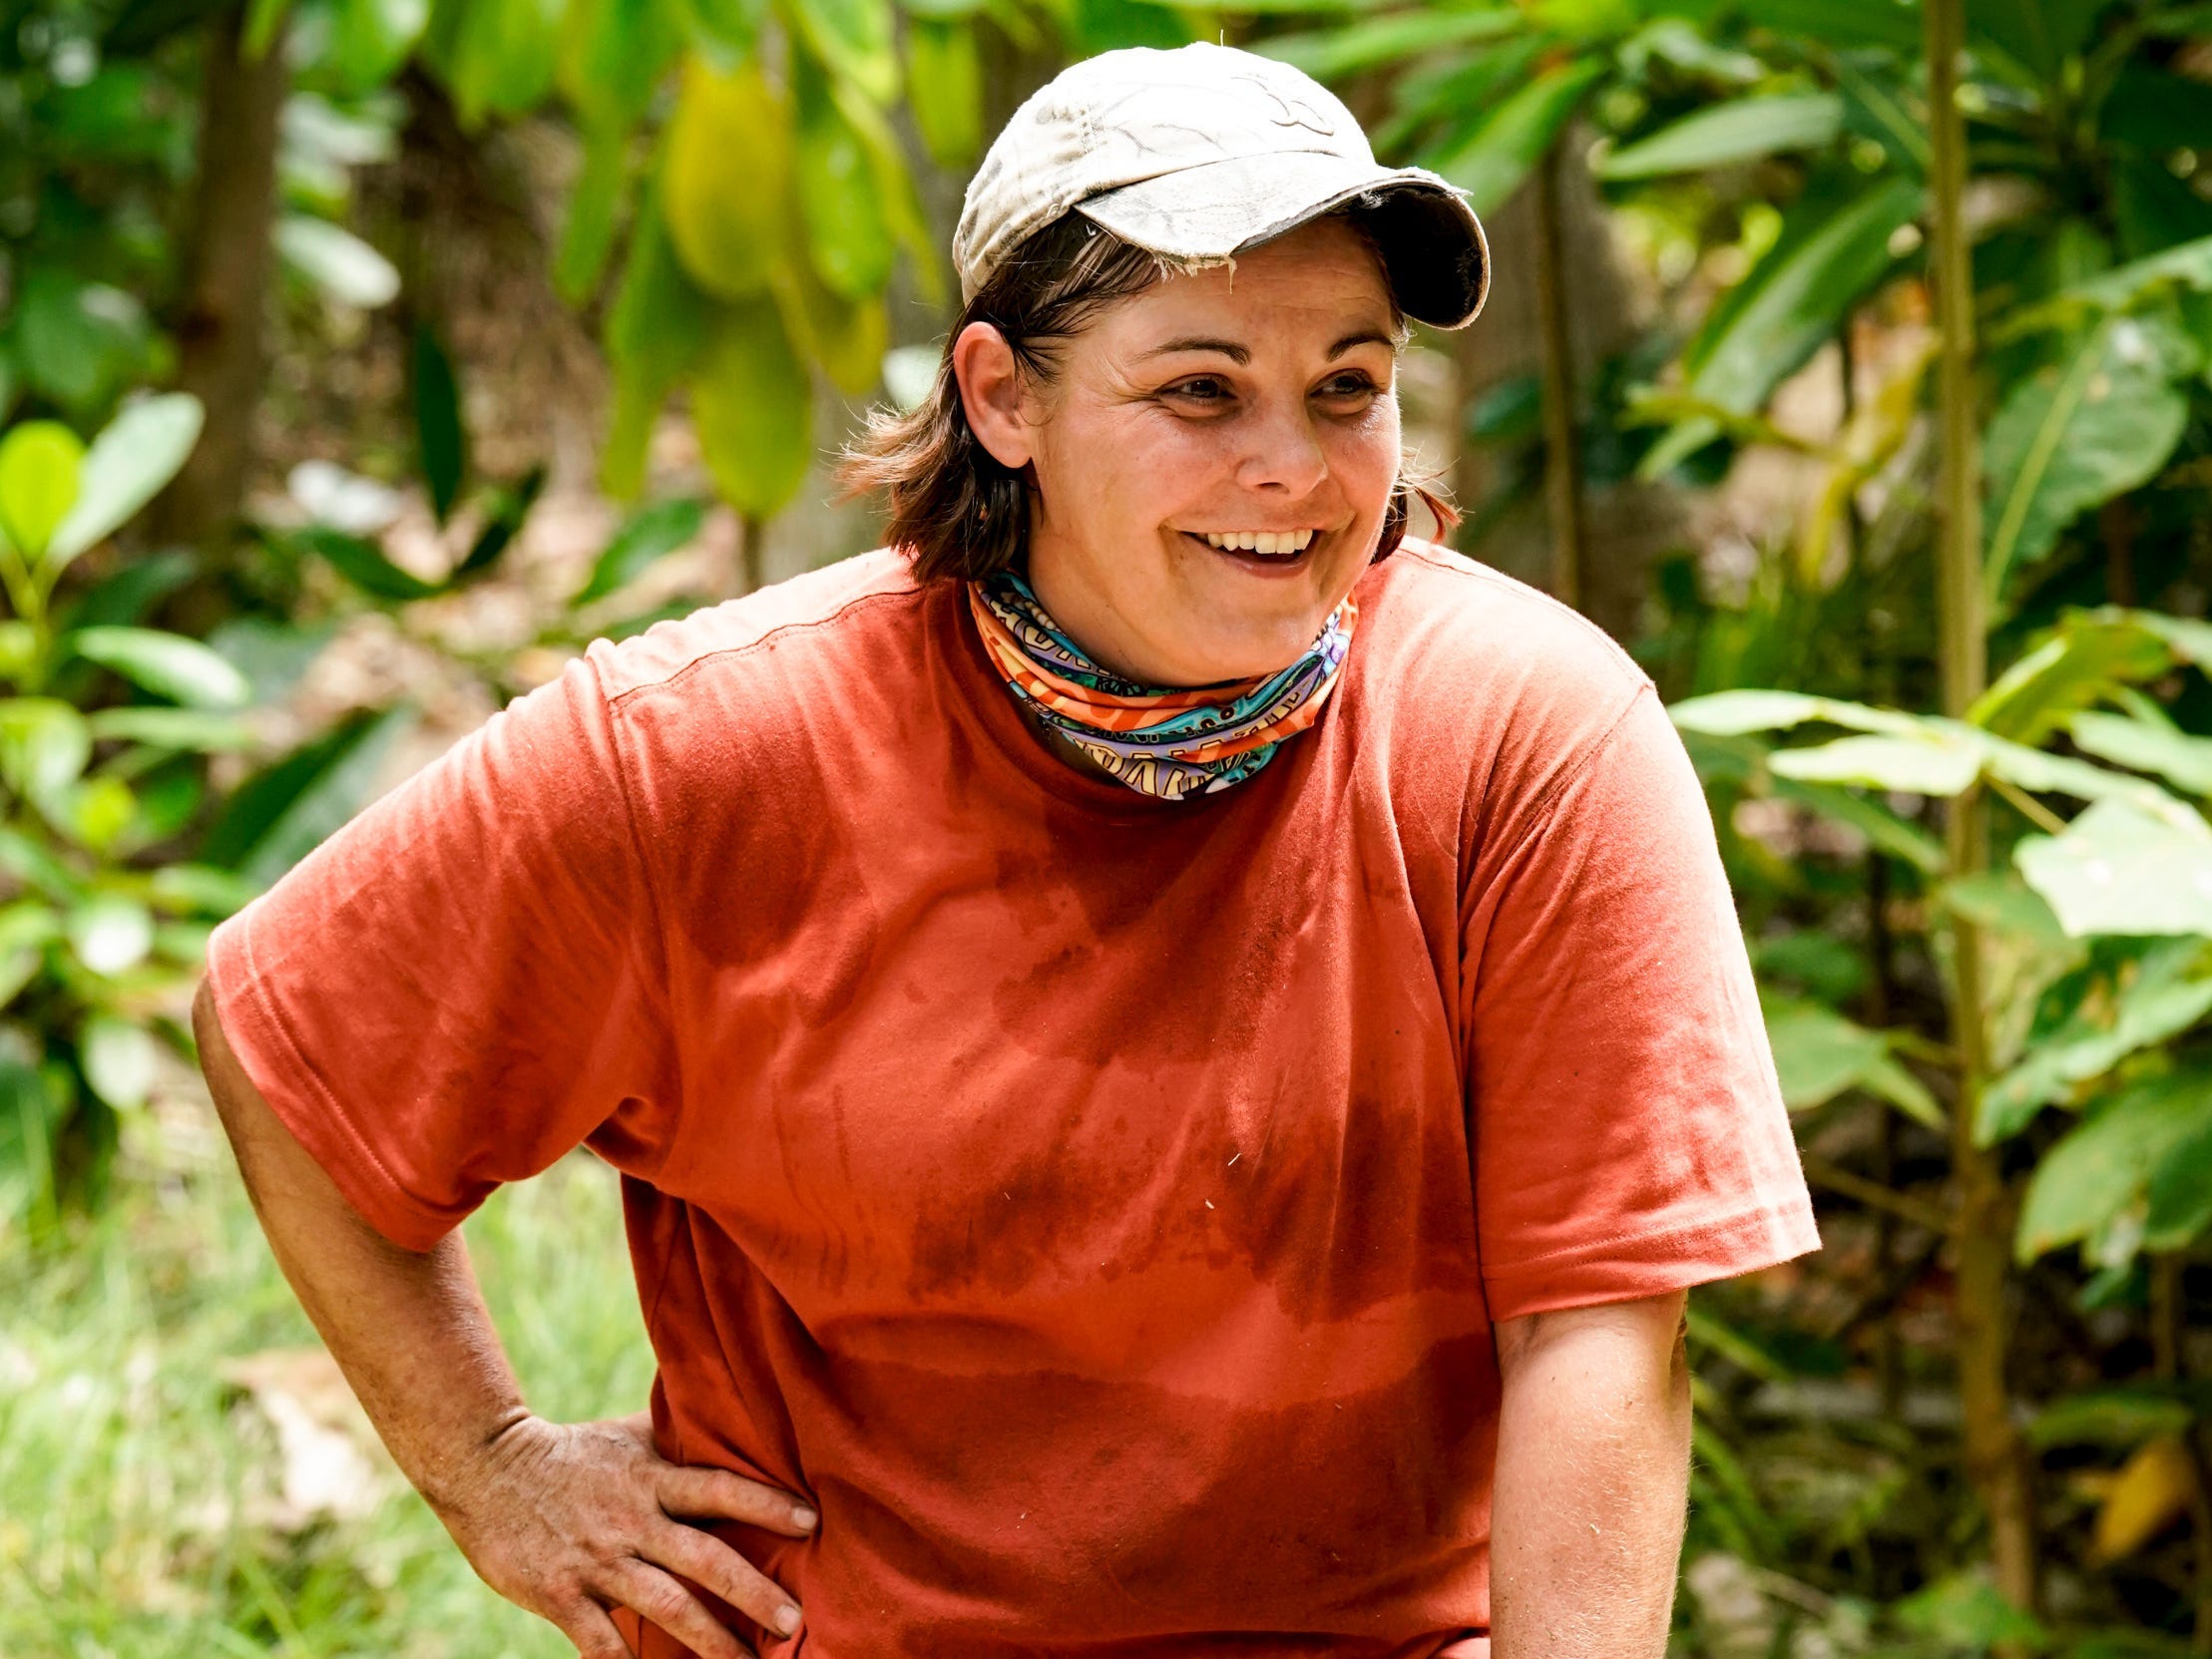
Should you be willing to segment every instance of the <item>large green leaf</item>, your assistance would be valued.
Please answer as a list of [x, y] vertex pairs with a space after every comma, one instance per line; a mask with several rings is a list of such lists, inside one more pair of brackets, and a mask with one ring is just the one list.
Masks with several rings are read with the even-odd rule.
[[630, 516], [598, 559], [587, 582], [571, 603], [584, 606], [615, 592], [634, 581], [658, 561], [694, 540], [704, 519], [705, 504], [693, 499], [679, 498], [648, 505]]
[[[1820, 197], [1792, 210], [1776, 243], [1713, 310], [1682, 357], [1684, 389], [1692, 399], [1741, 416], [1756, 412], [1775, 388], [1833, 334], [1850, 308], [1893, 267], [1892, 237], [1920, 211], [1922, 189], [1914, 179], [1889, 177], [1842, 201]], [[1660, 476], [1722, 432], [1719, 422], [1700, 417], [1673, 426], [1646, 454], [1637, 471], [1646, 479]]]
[[879, 106], [888, 106], [897, 96], [899, 83], [898, 64], [894, 49], [894, 18], [891, 0], [783, 0], [783, 7], [800, 36], [820, 62]]
[[851, 301], [880, 292], [890, 274], [895, 250], [875, 170], [863, 140], [824, 89], [800, 98], [794, 183], [813, 270], [831, 291]]
[[1779, 775], [1796, 779], [1862, 786], [1942, 797], [1956, 796], [1973, 784], [1983, 770], [1984, 753], [1977, 745], [1934, 731], [1913, 735], [1856, 735], [1809, 747], [1781, 750], [1770, 756], [1770, 768]]
[[234, 715], [217, 710], [154, 706], [122, 706], [93, 710], [87, 717], [88, 728], [95, 740], [117, 740], [182, 751], [217, 752], [237, 750], [249, 746], [254, 738], [250, 727]]
[[175, 393], [143, 399], [124, 408], [95, 438], [84, 458], [78, 503], [54, 533], [46, 555], [54, 564], [66, 564], [122, 527], [176, 476], [198, 441], [205, 421], [202, 405], [191, 394]]
[[1993, 604], [2011, 580], [2047, 555], [2067, 526], [2084, 511], [2147, 481], [2163, 467], [2180, 437], [2187, 418], [2187, 397], [2172, 385], [2151, 330], [2132, 318], [2103, 321], [2073, 341], [2057, 360], [2013, 387], [1989, 425], [1985, 449], [1990, 496], [1985, 563], [1986, 588]]
[[771, 86], [755, 61], [722, 73], [695, 57], [686, 66], [676, 110], [668, 128], [660, 172], [660, 199], [664, 229], [690, 278], [710, 294], [737, 300], [760, 293], [786, 248], [790, 212], [786, 194], [792, 159], [791, 117], [784, 97]]
[[1844, 103], [1839, 94], [1814, 92], [1747, 98], [1696, 111], [1638, 142], [1610, 153], [1595, 170], [1602, 179], [1628, 181], [1699, 171], [1789, 151], [1822, 148], [1834, 142], [1843, 131]]
[[1547, 152], [1609, 67], [1603, 58], [1595, 54], [1571, 60], [1540, 75], [1509, 96], [1471, 135], [1431, 162], [1433, 169], [1464, 190], [1478, 212], [1488, 214], [1504, 205]]
[[64, 645], [89, 660], [105, 665], [147, 690], [188, 707], [211, 709], [237, 708], [251, 700], [251, 686], [230, 662], [200, 641], [174, 633], [135, 626], [99, 625], [81, 628], [63, 637]]
[[722, 498], [747, 517], [770, 517], [794, 496], [812, 459], [811, 391], [806, 369], [792, 349], [776, 307], [765, 302], [729, 306], [714, 328], [689, 384], [692, 416], [706, 465]]
[[2065, 1244], [2093, 1240], [2131, 1210], [2143, 1221], [2143, 1242], [2157, 1249], [2183, 1242], [2202, 1224], [2199, 1207], [2212, 1188], [2212, 1075], [2201, 1069], [2188, 1068], [2136, 1082], [2112, 1097], [2047, 1152], [2031, 1177], [2022, 1204], [2015, 1239], [2015, 1253], [2023, 1263]]
[[327, 61], [331, 72], [352, 92], [366, 92], [387, 83], [403, 65], [424, 33], [431, 12], [430, 0], [338, 0], [331, 12], [331, 29]]
[[947, 169], [971, 168], [982, 147], [982, 70], [975, 29], [968, 23], [913, 18], [907, 25], [907, 105], [931, 159]]
[[2155, 814], [2128, 800], [2103, 800], [2092, 803], [2058, 835], [2025, 836], [2014, 849], [2014, 861], [2023, 878], [2049, 903], [2068, 933], [2077, 937], [2098, 934], [2141, 935], [2212, 934], [2212, 831], [2194, 811]]
[[632, 235], [624, 275], [608, 314], [606, 338], [616, 382], [615, 406], [602, 461], [602, 483], [617, 498], [634, 497], [644, 484], [647, 451], [654, 423], [671, 390], [703, 347], [716, 309], [685, 274], [665, 230], [657, 202], [647, 200]]
[[1306, 34], [1281, 35], [1254, 43], [1253, 49], [1297, 68], [1321, 81], [1336, 80], [1384, 65], [1417, 63], [1422, 57], [1446, 47], [1521, 33], [1529, 26], [1518, 12], [1508, 7], [1440, 8], [1413, 8]]
[[1786, 690], [1736, 689], [1681, 700], [1669, 706], [1669, 716], [1678, 729], [1719, 736], [1788, 729], [1810, 722], [1824, 722], [1858, 730], [1906, 736], [1921, 735], [1928, 723], [1920, 716], [1848, 701]]
[[557, 79], [562, 93], [591, 134], [624, 136], [646, 118], [662, 83], [684, 43], [684, 20], [677, 0], [572, 0], [565, 21]]
[[629, 133], [616, 128], [596, 128], [586, 131], [582, 165], [570, 195], [554, 266], [555, 283], [565, 300], [582, 306], [596, 290], [615, 243], [619, 219], [629, 184]]
[[[541, 104], [554, 85], [559, 63], [566, 0], [470, 0], [450, 8], [458, 21], [442, 65], [464, 129], [474, 129], [487, 115], [519, 115]], [[431, 34], [439, 34], [435, 20]]]
[[41, 420], [19, 424], [0, 439], [0, 537], [30, 560], [38, 560], [80, 497], [84, 447], [73, 431], [61, 423]]
[[1887, 1100], [1917, 1120], [1941, 1130], [1947, 1122], [1942, 1109], [1923, 1083], [1895, 1059], [1887, 1035], [1867, 1029], [1816, 1003], [1772, 998], [1766, 1005], [1766, 1025], [1784, 1099], [1792, 1111], [1818, 1106], [1851, 1088], [1862, 1088]]
[[2171, 667], [2173, 653], [2167, 640], [2126, 616], [2071, 618], [2056, 633], [2015, 662], [1968, 711], [1969, 720], [2000, 736], [2028, 744], [2038, 743], [2077, 712], [2110, 698], [2119, 688], [2154, 677]]
[[2042, 1106], [2061, 1100], [2077, 1085], [2102, 1075], [2129, 1055], [2190, 1030], [2212, 1010], [2212, 970], [2203, 941], [2189, 939], [2162, 943], [2127, 966], [2110, 992], [2087, 997], [2062, 1026], [2034, 1041], [2020, 1061], [1991, 1083], [1983, 1094], [1976, 1129], [1977, 1143], [1988, 1147], [2023, 1129]]
[[2186, 792], [2212, 797], [2212, 739], [2189, 736], [2174, 728], [2140, 717], [2087, 711], [2071, 717], [2066, 728], [2077, 748], [2113, 764], [2159, 775]]
[[2174, 290], [2212, 291], [2212, 235], [2207, 235], [2097, 273], [2006, 315], [1991, 331], [1992, 341], [2002, 342], [2039, 329], [2070, 325], [2095, 312], [2131, 310]]

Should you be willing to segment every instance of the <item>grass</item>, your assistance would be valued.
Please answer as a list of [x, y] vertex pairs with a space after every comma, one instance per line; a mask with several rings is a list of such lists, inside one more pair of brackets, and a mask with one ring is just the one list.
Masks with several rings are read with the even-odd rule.
[[[368, 1514], [287, 1530], [266, 1515], [282, 1460], [271, 1426], [221, 1374], [226, 1362], [316, 1340], [269, 1255], [227, 1158], [201, 1125], [196, 1153], [159, 1156], [118, 1183], [118, 1200], [57, 1249], [35, 1252], [0, 1231], [0, 1654], [12, 1659], [200, 1659], [222, 1655], [399, 1659], [573, 1659], [573, 1648], [552, 1628], [502, 1601], [476, 1578], [428, 1508], [398, 1479]], [[579, 1156], [526, 1186], [500, 1192], [466, 1228], [488, 1299], [534, 1409], [563, 1420], [616, 1415], [644, 1407], [652, 1375], [622, 1234], [618, 1188], [611, 1171]]]

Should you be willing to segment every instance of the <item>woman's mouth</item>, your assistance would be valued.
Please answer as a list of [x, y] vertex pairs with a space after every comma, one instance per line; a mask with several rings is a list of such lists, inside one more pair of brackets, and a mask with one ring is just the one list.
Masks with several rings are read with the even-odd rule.
[[1249, 531], [1215, 532], [1182, 532], [1187, 539], [1229, 559], [1248, 570], [1284, 571], [1300, 567], [1321, 533], [1309, 528], [1279, 532]]

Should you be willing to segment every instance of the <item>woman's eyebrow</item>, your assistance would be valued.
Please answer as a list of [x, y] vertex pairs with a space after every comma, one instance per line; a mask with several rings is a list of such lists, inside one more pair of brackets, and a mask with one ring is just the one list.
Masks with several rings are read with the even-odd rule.
[[[1182, 336], [1164, 342], [1139, 353], [1138, 360], [1182, 352], [1211, 351], [1225, 355], [1241, 366], [1250, 364], [1250, 349], [1232, 340], [1205, 336]], [[1332, 344], [1327, 354], [1329, 359], [1333, 359], [1362, 344], [1379, 343], [1397, 349], [1399, 342], [1391, 335], [1375, 328], [1362, 328], [1340, 338]]]

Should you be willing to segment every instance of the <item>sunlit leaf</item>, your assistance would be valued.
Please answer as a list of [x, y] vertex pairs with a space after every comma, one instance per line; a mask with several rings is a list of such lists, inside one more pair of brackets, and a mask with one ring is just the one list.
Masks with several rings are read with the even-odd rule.
[[46, 554], [50, 563], [65, 564], [124, 526], [178, 474], [198, 441], [204, 424], [203, 406], [190, 394], [174, 393], [146, 398], [128, 405], [96, 436], [83, 461], [78, 503], [55, 532]]
[[1941, 1130], [1946, 1122], [1942, 1109], [1923, 1083], [1895, 1059], [1888, 1036], [1858, 1025], [1820, 1004], [1773, 998], [1766, 1004], [1766, 1025], [1784, 1099], [1793, 1112], [1819, 1106], [1850, 1088], [1862, 1088], [1890, 1101], [1909, 1116]]
[[38, 802], [55, 801], [82, 773], [90, 758], [92, 740], [83, 714], [69, 703], [45, 697], [21, 697], [0, 701], [0, 774], [14, 792]]
[[1768, 762], [1776, 774], [1788, 777], [1948, 797], [1962, 792], [1978, 778], [1984, 761], [1981, 752], [1971, 744], [1946, 740], [1932, 733], [1911, 736], [1863, 735], [1848, 737], [1812, 747], [1780, 750]]
[[891, 0], [786, 0], [785, 10], [817, 59], [879, 106], [889, 106], [899, 91], [898, 65], [894, 50], [894, 22]]
[[2069, 934], [2163, 935], [2193, 933], [2212, 935], [2212, 831], [2196, 813], [2156, 816], [2129, 801], [2108, 800], [2092, 803], [2058, 835], [2025, 836], [2014, 849], [2014, 861], [2023, 878], [2048, 902]]
[[2024, 1428], [2024, 1439], [2036, 1451], [2081, 1445], [2126, 1451], [2158, 1436], [2186, 1431], [2196, 1416], [2194, 1404], [2170, 1388], [2133, 1386], [2096, 1389], [2055, 1400], [2042, 1408]]
[[949, 170], [971, 166], [982, 149], [982, 72], [974, 27], [964, 22], [946, 22], [915, 18], [907, 27], [908, 108], [931, 159]]
[[1595, 170], [1601, 179], [1627, 181], [1705, 170], [1787, 151], [1822, 148], [1836, 141], [1843, 129], [1843, 100], [1834, 93], [1795, 93], [1742, 99], [1696, 111], [1642, 140], [1609, 153]]
[[670, 391], [703, 349], [716, 308], [685, 275], [665, 231], [658, 205], [649, 199], [633, 233], [624, 275], [608, 314], [606, 337], [616, 381], [615, 406], [602, 460], [602, 483], [611, 495], [625, 499], [635, 496], [644, 485], [647, 450], [655, 422]]
[[38, 560], [80, 497], [84, 445], [68, 427], [50, 420], [21, 423], [0, 439], [0, 534], [29, 560]]
[[2172, 665], [2172, 651], [2163, 638], [2126, 618], [2072, 618], [2057, 633], [2014, 663], [1968, 709], [1968, 719], [2002, 737], [2028, 744], [2038, 743], [2072, 715], [2110, 697], [2118, 688], [2157, 676]]
[[689, 277], [710, 294], [740, 300], [759, 293], [786, 248], [789, 213], [785, 197], [792, 164], [791, 118], [783, 97], [771, 87], [754, 61], [722, 73], [695, 57], [686, 65], [675, 113], [668, 129], [660, 175], [660, 197], [665, 230]]
[[399, 272], [383, 254], [342, 226], [311, 215], [295, 213], [285, 215], [276, 226], [275, 241], [280, 253], [296, 270], [339, 302], [365, 309], [381, 307], [397, 297], [400, 286]]
[[142, 961], [152, 948], [153, 918], [145, 906], [119, 895], [98, 895], [70, 912], [63, 925], [72, 950], [87, 969], [106, 976], [121, 973]]
[[234, 715], [197, 708], [125, 706], [93, 710], [86, 719], [95, 740], [118, 740], [183, 751], [220, 752], [247, 748], [254, 738], [251, 729]]
[[422, 36], [430, 18], [430, 0], [338, 0], [332, 11], [332, 28], [328, 58], [331, 67], [350, 91], [365, 91], [383, 85], [400, 69]]
[[1500, 38], [1524, 31], [1528, 24], [1511, 8], [1416, 8], [1306, 34], [1279, 35], [1256, 42], [1253, 50], [1291, 65], [1324, 82], [1341, 79], [1377, 66], [1415, 59], [1448, 46]]
[[2072, 717], [2065, 728], [2075, 745], [2087, 753], [2117, 765], [2158, 774], [2187, 792], [2212, 797], [2212, 739], [2193, 737], [2142, 718], [2087, 711]]
[[2195, 1495], [2197, 1478], [2195, 1461], [2183, 1441], [2177, 1436], [2163, 1436], [2146, 1444], [2129, 1457], [2100, 1506], [2093, 1531], [2090, 1561], [2102, 1566], [2136, 1552], [2165, 1529], [2187, 1515]]
[[251, 700], [251, 687], [243, 675], [224, 658], [202, 642], [174, 633], [138, 627], [104, 625], [82, 628], [66, 636], [65, 643], [79, 655], [110, 668], [144, 688], [188, 707], [218, 709], [240, 707]]
[[1684, 699], [1669, 705], [1668, 714], [1678, 729], [1720, 736], [1789, 729], [1804, 723], [1819, 721], [1865, 731], [1911, 736], [1919, 734], [1926, 724], [1920, 716], [1848, 701], [1786, 690], [1735, 689]]
[[801, 101], [796, 146], [794, 184], [813, 270], [832, 292], [852, 301], [880, 292], [891, 271], [894, 248], [874, 168], [861, 137], [825, 93]]

